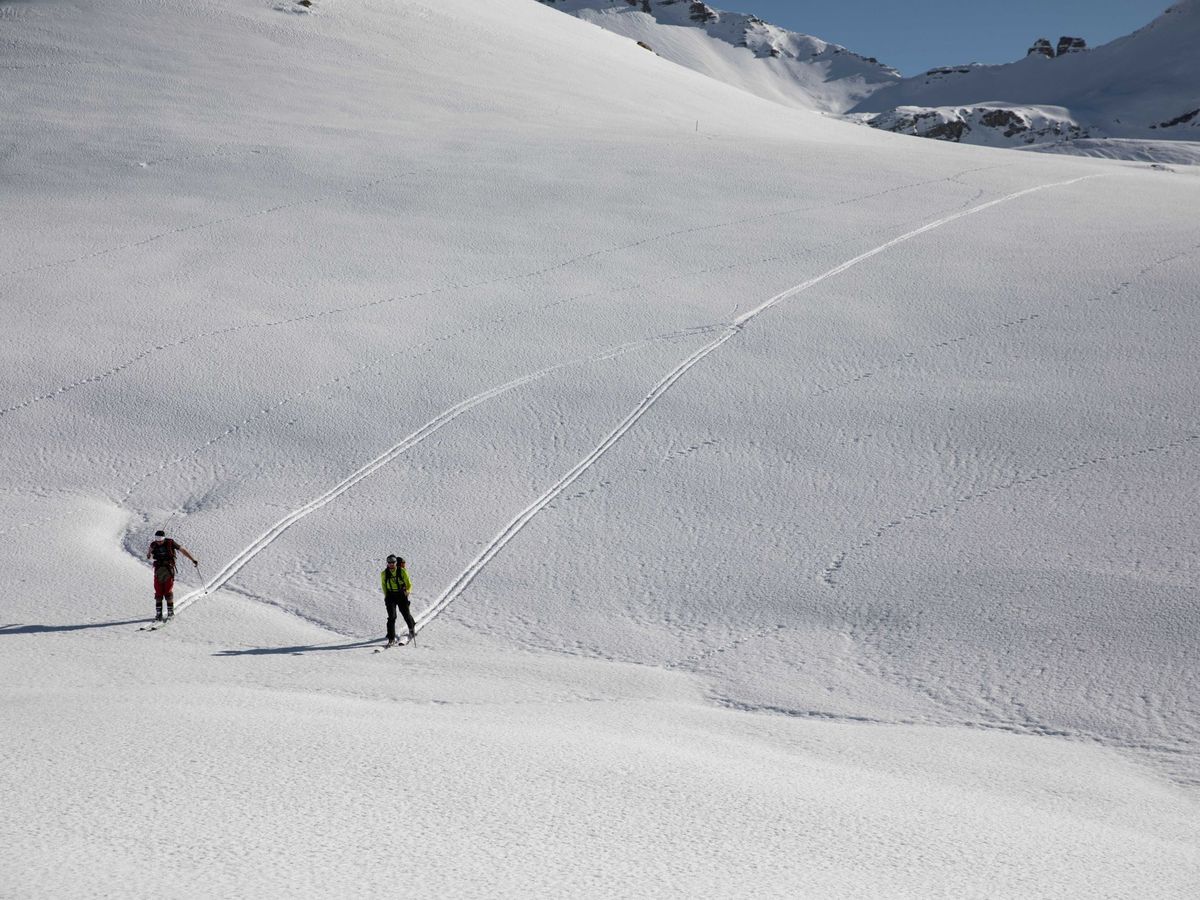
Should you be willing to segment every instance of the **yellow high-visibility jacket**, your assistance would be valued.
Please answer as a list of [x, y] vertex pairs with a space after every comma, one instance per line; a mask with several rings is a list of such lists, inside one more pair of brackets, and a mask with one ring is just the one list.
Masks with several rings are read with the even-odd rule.
[[402, 566], [397, 566], [395, 575], [390, 575], [389, 571], [385, 568], [381, 574], [381, 583], [384, 594], [391, 593], [408, 593], [411, 589], [411, 581], [406, 568]]

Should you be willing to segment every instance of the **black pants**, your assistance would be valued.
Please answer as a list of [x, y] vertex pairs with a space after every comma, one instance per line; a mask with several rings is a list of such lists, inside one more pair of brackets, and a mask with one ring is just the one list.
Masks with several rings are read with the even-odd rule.
[[385, 596], [385, 604], [387, 612], [387, 640], [394, 640], [396, 636], [395, 631], [396, 616], [398, 608], [411, 634], [415, 630], [415, 624], [410, 611], [410, 603], [407, 593], [401, 592], [387, 592]]

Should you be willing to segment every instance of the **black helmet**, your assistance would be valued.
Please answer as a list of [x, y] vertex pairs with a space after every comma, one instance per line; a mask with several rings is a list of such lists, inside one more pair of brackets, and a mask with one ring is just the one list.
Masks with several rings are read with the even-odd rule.
[[395, 555], [389, 554], [386, 559], [386, 562], [390, 564], [397, 562], [397, 558]]

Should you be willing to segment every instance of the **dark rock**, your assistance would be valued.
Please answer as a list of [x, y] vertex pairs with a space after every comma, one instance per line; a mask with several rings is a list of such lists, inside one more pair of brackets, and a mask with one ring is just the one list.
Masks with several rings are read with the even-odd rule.
[[702, 2], [692, 2], [690, 10], [690, 18], [694, 21], [700, 24], [705, 24], [715, 21], [719, 18], [716, 13]]
[[1196, 118], [1200, 113], [1200, 109], [1197, 109], [1181, 115], [1171, 120], [1160, 123], [1156, 126], [1152, 124], [1151, 128], [1168, 128], [1187, 123]]
[[1053, 58], [1055, 54], [1053, 46], [1048, 39], [1042, 38], [1038, 38], [1027, 52], [1027, 56], [1032, 55], [1041, 55], [1049, 58]]
[[1083, 38], [1062, 36], [1058, 42], [1056, 55], [1061, 57], [1065, 54], [1085, 51], [1087, 48], [1086, 42]]
[[937, 112], [930, 112], [919, 112], [913, 115], [904, 115], [893, 119], [889, 114], [881, 114], [865, 120], [867, 125], [880, 129], [927, 138], [959, 142], [964, 134], [971, 130], [964, 121], [958, 120], [933, 124], [926, 128], [925, 123], [929, 120], [939, 118]]
[[968, 125], [962, 121], [952, 121], [938, 124], [926, 131], [923, 136], [930, 138], [955, 142], [960, 142], [964, 133], [970, 130]]
[[1010, 138], [1016, 135], [1029, 130], [1029, 127], [1020, 116], [1011, 110], [996, 109], [986, 112], [981, 116], [980, 121], [983, 125], [993, 128], [1005, 128], [1004, 136]]

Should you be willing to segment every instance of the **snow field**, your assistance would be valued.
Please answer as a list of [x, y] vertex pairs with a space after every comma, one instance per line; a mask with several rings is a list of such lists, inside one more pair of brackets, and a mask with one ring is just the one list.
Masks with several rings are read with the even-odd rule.
[[[1143, 168], [910, 141], [776, 107], [702, 78], [533, 2], [325, 3], [303, 17], [245, 4], [12, 5], [11, 149], [3, 156], [0, 285], [6, 376], [0, 401], [5, 599], [0, 664], [8, 719], [0, 743], [8, 815], [0, 826], [0, 858], [14, 896], [197, 894], [490, 896], [522, 894], [789, 896], [1188, 896], [1196, 878], [1195, 478], [1195, 178]], [[151, 608], [144, 544], [166, 526], [203, 564], [181, 566], [180, 619], [153, 635], [134, 630]], [[377, 575], [389, 551], [409, 558], [423, 630], [416, 647], [372, 655], [384, 622]]]

